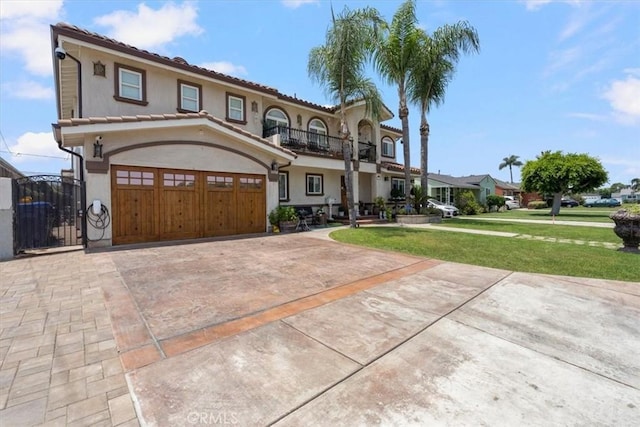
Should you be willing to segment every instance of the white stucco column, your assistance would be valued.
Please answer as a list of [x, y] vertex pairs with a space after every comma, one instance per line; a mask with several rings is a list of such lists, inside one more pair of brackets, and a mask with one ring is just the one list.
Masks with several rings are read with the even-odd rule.
[[354, 203], [358, 205], [358, 213], [360, 208], [359, 206], [359, 172], [354, 170], [353, 173], [353, 187]]

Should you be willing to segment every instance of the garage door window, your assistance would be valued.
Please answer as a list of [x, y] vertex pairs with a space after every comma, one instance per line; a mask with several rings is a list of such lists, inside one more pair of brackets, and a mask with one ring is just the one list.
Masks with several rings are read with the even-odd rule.
[[261, 191], [263, 187], [263, 182], [262, 178], [241, 177], [240, 180], [240, 189]]
[[233, 189], [233, 177], [229, 176], [213, 176], [209, 175], [207, 178], [207, 185], [209, 189], [222, 190], [224, 189], [231, 190]]
[[163, 173], [163, 182], [165, 187], [193, 187], [195, 184], [195, 176], [188, 174], [183, 174]]
[[154, 173], [152, 172], [133, 171], [127, 170], [117, 170], [116, 175], [116, 181], [118, 185], [154, 186]]

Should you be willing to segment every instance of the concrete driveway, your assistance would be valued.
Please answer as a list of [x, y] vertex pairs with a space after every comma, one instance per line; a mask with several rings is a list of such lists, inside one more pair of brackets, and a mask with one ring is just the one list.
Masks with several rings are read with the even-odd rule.
[[[139, 423], [146, 425], [345, 425], [638, 425], [640, 408], [640, 284], [624, 282], [528, 274], [456, 264], [340, 244], [327, 239], [324, 231], [306, 233], [62, 256], [73, 263], [60, 281], [77, 279], [80, 271], [96, 275], [113, 328], [114, 339]], [[29, 263], [56, 263], [56, 255], [32, 259]], [[12, 405], [5, 399], [5, 415]], [[12, 335], [6, 327], [2, 337]], [[117, 426], [112, 412], [110, 423]]]

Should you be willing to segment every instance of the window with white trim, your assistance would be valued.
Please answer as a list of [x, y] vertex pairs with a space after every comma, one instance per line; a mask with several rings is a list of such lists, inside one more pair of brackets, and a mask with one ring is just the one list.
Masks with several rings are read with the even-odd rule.
[[141, 105], [147, 105], [146, 94], [146, 73], [144, 70], [116, 63], [114, 65], [115, 70], [114, 74], [115, 78], [115, 93], [114, 98], [119, 101], [135, 103]]
[[277, 108], [270, 108], [265, 115], [265, 123], [267, 128], [272, 128], [278, 126], [289, 127], [289, 120], [285, 112]]
[[178, 111], [197, 112], [202, 110], [202, 102], [201, 98], [202, 86], [184, 81], [178, 79], [178, 98], [179, 100]]
[[289, 199], [288, 173], [289, 172], [280, 172], [279, 175], [278, 179], [279, 195], [279, 200], [282, 201], [288, 201]]
[[394, 142], [392, 138], [388, 137], [384, 137], [383, 139], [382, 137], [381, 145], [382, 151], [381, 155], [387, 157], [395, 158], [394, 148]]
[[319, 146], [319, 147], [326, 148], [328, 147], [327, 134], [327, 128], [323, 121], [319, 119], [312, 119], [309, 123], [308, 129], [310, 134], [309, 137], [310, 142]]
[[246, 124], [246, 116], [245, 109], [246, 99], [244, 96], [231, 94], [227, 93], [227, 115], [226, 120], [243, 124]]
[[306, 174], [306, 195], [323, 195], [323, 175], [313, 174]]

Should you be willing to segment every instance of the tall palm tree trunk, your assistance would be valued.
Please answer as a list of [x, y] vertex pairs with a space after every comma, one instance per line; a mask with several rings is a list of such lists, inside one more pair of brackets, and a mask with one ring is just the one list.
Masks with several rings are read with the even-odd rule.
[[398, 88], [400, 101], [399, 110], [399, 116], [401, 120], [402, 132], [403, 151], [405, 176], [405, 200], [409, 201], [410, 196], [411, 184], [410, 146], [409, 127], [408, 118], [409, 110], [408, 110], [406, 98], [406, 93], [403, 80], [401, 81]]
[[421, 186], [424, 190], [427, 195], [429, 195], [428, 184], [428, 147], [430, 128], [425, 114], [423, 111], [421, 119], [420, 131], [421, 141]]

